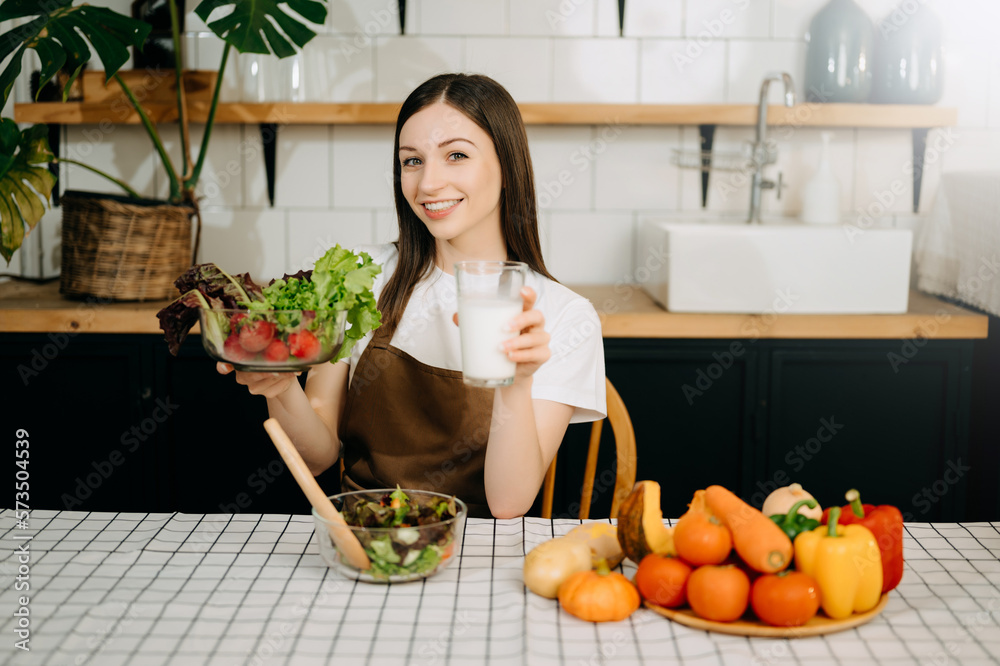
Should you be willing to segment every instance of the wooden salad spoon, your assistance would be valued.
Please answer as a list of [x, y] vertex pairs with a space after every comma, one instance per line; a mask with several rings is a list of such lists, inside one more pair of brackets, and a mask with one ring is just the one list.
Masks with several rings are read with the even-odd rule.
[[279, 422], [274, 418], [269, 418], [264, 423], [264, 427], [296, 481], [319, 516], [331, 523], [329, 527], [330, 534], [337, 547], [350, 564], [360, 570], [368, 570], [372, 565], [361, 544], [342, 516], [321, 488]]

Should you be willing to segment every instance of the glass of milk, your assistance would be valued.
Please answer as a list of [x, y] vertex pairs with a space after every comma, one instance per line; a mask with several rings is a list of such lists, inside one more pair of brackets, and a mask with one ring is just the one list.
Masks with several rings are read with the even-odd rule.
[[523, 300], [520, 293], [528, 274], [528, 267], [524, 262], [501, 261], [468, 261], [455, 263], [458, 300], [458, 311], [464, 384], [492, 388], [513, 384], [516, 364], [508, 358], [501, 348], [502, 342], [516, 336], [519, 332], [506, 329], [508, 322], [523, 311]]

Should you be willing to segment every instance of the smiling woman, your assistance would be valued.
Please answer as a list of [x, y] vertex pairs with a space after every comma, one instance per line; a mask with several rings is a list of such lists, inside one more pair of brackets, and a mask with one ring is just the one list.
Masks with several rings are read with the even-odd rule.
[[[394, 190], [400, 238], [394, 243], [367, 249], [383, 270], [374, 285], [383, 325], [357, 343], [348, 362], [313, 367], [303, 390], [293, 378], [238, 372], [236, 378], [254, 393], [267, 396], [269, 412], [281, 422], [312, 471], [318, 475], [343, 457], [345, 490], [395, 487], [429, 490], [458, 496], [468, 504], [470, 516], [514, 517], [524, 514], [531, 506], [569, 423], [602, 419], [606, 411], [603, 346], [599, 320], [590, 302], [557, 283], [544, 266], [539, 239], [533, 175], [525, 130], [516, 103], [502, 86], [482, 75], [443, 74], [422, 83], [404, 102], [397, 120], [394, 147]], [[519, 293], [520, 310], [505, 326], [513, 334], [500, 349], [515, 366], [513, 383], [496, 389], [465, 386], [456, 316], [455, 262], [471, 260], [516, 261], [528, 266], [526, 285]]]

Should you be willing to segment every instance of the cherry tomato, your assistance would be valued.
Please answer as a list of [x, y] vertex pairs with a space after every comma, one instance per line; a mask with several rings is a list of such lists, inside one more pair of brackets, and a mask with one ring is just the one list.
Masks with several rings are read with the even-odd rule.
[[785, 571], [775, 574], [762, 575], [753, 583], [751, 594], [751, 602], [754, 611], [760, 619], [768, 624], [776, 626], [801, 626], [815, 616], [820, 606], [820, 593], [817, 581], [807, 574], [796, 571]]
[[665, 607], [677, 607], [685, 604], [687, 580], [693, 570], [689, 565], [677, 558], [664, 556], [656, 554], [649, 554], [644, 557], [638, 567], [635, 578], [636, 585], [643, 598], [655, 604]]
[[747, 609], [750, 593], [750, 582], [748, 576], [739, 568], [734, 565], [704, 565], [694, 570], [688, 579], [687, 598], [692, 610], [699, 616], [705, 619], [721, 622], [730, 622], [740, 618]]

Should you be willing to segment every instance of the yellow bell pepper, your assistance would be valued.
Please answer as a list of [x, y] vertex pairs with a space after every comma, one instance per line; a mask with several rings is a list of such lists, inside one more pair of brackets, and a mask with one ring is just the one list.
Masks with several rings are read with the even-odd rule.
[[794, 541], [794, 548], [796, 568], [816, 579], [820, 588], [822, 609], [830, 617], [836, 619], [848, 617], [854, 612], [864, 612], [875, 607], [880, 599], [882, 587], [881, 555], [875, 538], [871, 531], [860, 525], [837, 525], [841, 510], [835, 507], [830, 510], [829, 523], [798, 535]]

